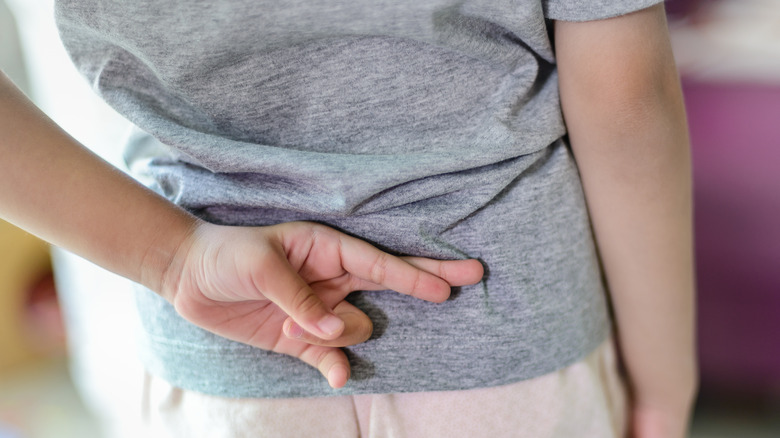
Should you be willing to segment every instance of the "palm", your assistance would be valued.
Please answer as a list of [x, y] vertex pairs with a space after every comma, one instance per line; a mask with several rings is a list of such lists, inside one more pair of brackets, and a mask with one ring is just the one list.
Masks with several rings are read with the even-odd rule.
[[[289, 315], [276, 304], [251, 288], [242, 288], [246, 284], [250, 284], [255, 271], [242, 274], [248, 277], [242, 281], [224, 274], [218, 278], [211, 280], [214, 288], [231, 290], [248, 297], [241, 301], [221, 301], [210, 298], [212, 288], [198, 285], [187, 291], [182, 290], [181, 301], [177, 301], [177, 311], [192, 322], [223, 337], [264, 349], [297, 357], [301, 357], [313, 345], [300, 339], [293, 339], [284, 335], [283, 326]], [[341, 304], [340, 311], [349, 305], [342, 300], [352, 291], [349, 287], [349, 274], [342, 273], [336, 278], [314, 280], [304, 277], [317, 295], [331, 310]], [[355, 331], [348, 326], [344, 331]]]

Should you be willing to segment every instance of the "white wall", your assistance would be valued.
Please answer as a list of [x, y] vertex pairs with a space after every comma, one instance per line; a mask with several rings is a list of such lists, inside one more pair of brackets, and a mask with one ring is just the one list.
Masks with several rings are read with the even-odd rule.
[[[129, 282], [65, 251], [54, 248], [53, 255], [58, 290], [68, 325], [71, 372], [86, 404], [104, 418], [112, 436], [137, 437], [138, 433], [121, 421], [129, 413], [139, 411], [143, 375], [135, 354], [135, 339], [133, 332], [137, 326], [134, 299]], [[75, 138], [114, 165], [125, 170], [121, 157], [123, 143], [130, 125], [96, 96], [71, 63], [60, 42], [54, 22], [52, 0], [4, 0], [17, 21], [23, 57], [18, 53], [9, 14], [0, 0], [0, 68], [14, 75], [14, 81], [25, 86], [25, 90], [41, 109]], [[29, 76], [28, 87], [21, 75], [25, 69]]]

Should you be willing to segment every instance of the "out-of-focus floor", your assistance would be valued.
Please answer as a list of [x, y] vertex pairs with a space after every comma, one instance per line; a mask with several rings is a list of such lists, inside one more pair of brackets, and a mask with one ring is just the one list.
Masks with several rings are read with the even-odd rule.
[[[65, 361], [60, 360], [20, 370], [0, 382], [0, 438], [106, 438], [93, 418], [80, 400], [70, 379]], [[691, 438], [780, 438], [780, 399], [774, 407], [745, 402], [701, 402], [694, 416]]]
[[780, 402], [774, 406], [760, 405], [746, 401], [742, 403], [718, 401], [706, 401], [700, 403], [694, 415], [692, 438], [775, 438], [780, 437]]
[[50, 362], [40, 363], [17, 370], [5, 375], [0, 382], [0, 438], [92, 438], [102, 437], [98, 424], [87, 410], [77, 394], [69, 376], [65, 359], [58, 359]]

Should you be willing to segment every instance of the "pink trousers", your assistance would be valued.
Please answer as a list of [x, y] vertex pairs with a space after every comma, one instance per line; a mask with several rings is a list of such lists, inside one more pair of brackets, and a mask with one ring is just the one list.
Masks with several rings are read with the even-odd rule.
[[428, 437], [541, 437], [596, 437], [601, 438], [624, 437], [626, 432], [627, 402], [625, 385], [618, 372], [614, 341], [609, 339], [583, 360], [561, 370], [529, 380], [504, 386], [460, 391], [433, 392], [291, 399], [232, 399], [209, 396], [180, 389], [150, 375], [145, 375], [142, 407], [143, 427], [148, 436], [159, 437], [332, 437], [336, 438], [367, 437], [375, 438]]

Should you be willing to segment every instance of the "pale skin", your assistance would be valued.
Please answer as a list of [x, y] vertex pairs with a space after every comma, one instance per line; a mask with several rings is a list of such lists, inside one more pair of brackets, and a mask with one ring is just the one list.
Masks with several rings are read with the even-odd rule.
[[56, 245], [66, 248], [112, 271], [144, 285], [168, 300], [183, 317], [206, 329], [231, 339], [298, 358], [317, 368], [335, 389], [345, 385], [349, 377], [349, 362], [340, 347], [365, 342], [373, 332], [370, 318], [343, 299], [352, 291], [390, 289], [427, 301], [442, 302], [449, 297], [451, 286], [474, 284], [482, 278], [483, 268], [477, 260], [440, 261], [415, 257], [396, 258], [366, 243], [324, 226], [302, 222], [265, 227], [229, 227], [212, 225], [190, 215], [120, 172], [84, 148], [40, 112], [4, 75], [0, 74], [0, 189], [0, 217]]
[[[0, 74], [0, 217], [151, 289], [172, 303], [182, 316], [200, 326], [231, 339], [296, 357], [319, 369], [333, 388], [343, 387], [349, 377], [349, 363], [339, 347], [364, 342], [373, 329], [367, 316], [343, 300], [351, 291], [389, 289], [436, 303], [448, 299], [451, 286], [474, 284], [482, 278], [482, 265], [475, 260], [443, 261], [413, 257], [397, 258], [325, 226], [302, 222], [250, 228], [225, 227], [205, 223], [169, 203], [93, 155], [46, 118], [4, 76]], [[555, 39], [563, 109], [575, 157], [578, 163], [618, 325], [618, 339], [631, 390], [631, 435], [638, 438], [684, 437], [697, 384], [694, 348], [690, 162], [684, 110], [661, 5], [618, 18], [584, 23], [555, 22]]]
[[694, 279], [692, 240], [692, 197], [689, 145], [682, 95], [669, 41], [663, 4], [625, 16], [596, 22], [555, 22], [555, 36], [562, 106], [574, 155], [578, 164], [616, 318], [618, 341], [629, 380], [632, 402], [631, 434], [639, 438], [685, 436], [698, 382], [694, 332]]

